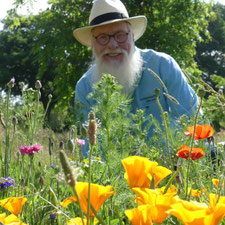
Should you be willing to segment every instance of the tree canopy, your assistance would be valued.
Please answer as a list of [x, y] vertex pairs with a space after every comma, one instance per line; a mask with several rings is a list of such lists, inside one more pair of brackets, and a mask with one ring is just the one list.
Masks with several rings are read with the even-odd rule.
[[[91, 49], [83, 46], [74, 39], [72, 32], [76, 28], [88, 25], [88, 19], [92, 4], [92, 0], [50, 0], [51, 7], [35, 16], [31, 15], [25, 17], [17, 14], [15, 9], [9, 13], [8, 18], [4, 20], [4, 28], [0, 33], [0, 81], [2, 89], [11, 77], [15, 77], [16, 82], [25, 81], [32, 87], [36, 79], [40, 79], [43, 85], [44, 94], [41, 99], [47, 103], [47, 95], [51, 92], [53, 92], [54, 105], [62, 109], [66, 109], [69, 105], [73, 104], [75, 84], [78, 80], [88, 68], [91, 60]], [[151, 48], [156, 50], [165, 52], [173, 56], [183, 68], [189, 68], [194, 73], [198, 73], [197, 66], [194, 56], [196, 52], [196, 42], [209, 38], [209, 33], [207, 29], [209, 18], [213, 16], [212, 9], [212, 4], [207, 4], [200, 0], [182, 0], [178, 1], [168, 0], [126, 0], [125, 4], [128, 10], [130, 16], [141, 15], [145, 15], [148, 20], [148, 26], [146, 31], [142, 38], [136, 42], [136, 46], [143, 48]], [[23, 4], [23, 0], [17, 1], [17, 5]]]

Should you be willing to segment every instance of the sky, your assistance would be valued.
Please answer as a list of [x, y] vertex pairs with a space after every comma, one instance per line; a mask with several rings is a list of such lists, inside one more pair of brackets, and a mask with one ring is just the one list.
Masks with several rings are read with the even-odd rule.
[[[20, 9], [18, 11], [19, 14], [23, 14], [24, 15], [28, 14], [28, 8], [33, 14], [37, 14], [40, 10], [45, 10], [48, 6], [47, 0], [33, 0], [34, 4], [33, 3], [33, 7], [29, 4], [28, 4]], [[1, 20], [7, 16], [7, 10], [13, 8], [13, 0], [0, 0], [0, 20]], [[215, 0], [215, 2], [218, 2], [222, 4], [225, 4], [225, 0]], [[3, 25], [0, 21], [0, 30], [4, 29], [3, 28]], [[206, 0], [206, 2], [208, 1], [210, 0]]]
[[[31, 4], [27, 4], [21, 8], [19, 10], [18, 8], [18, 13], [24, 15], [28, 14], [29, 11], [33, 13], [31, 14], [38, 14], [41, 10], [45, 10], [48, 6], [48, 0], [33, 0], [33, 7]], [[0, 20], [1, 20], [7, 16], [7, 10], [8, 10], [15, 7], [13, 5], [14, 0], [0, 0]], [[0, 30], [4, 29], [3, 28], [3, 25], [0, 21]]]

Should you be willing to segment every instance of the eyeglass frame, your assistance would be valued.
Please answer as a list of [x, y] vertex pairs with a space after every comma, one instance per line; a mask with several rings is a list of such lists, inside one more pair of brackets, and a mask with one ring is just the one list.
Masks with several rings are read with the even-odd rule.
[[[93, 36], [98, 44], [102, 45], [103, 46], [107, 45], [109, 42], [112, 36], [113, 38], [116, 42], [121, 44], [127, 41], [129, 33], [130, 33], [130, 31], [126, 32], [122, 31], [119, 31], [117, 32], [112, 35], [107, 34], [103, 33], [98, 35], [99, 36], [94, 36], [93, 34]], [[121, 42], [117, 40], [116, 40], [115, 36], [119, 33], [124, 33], [126, 35], [126, 39], [125, 40]], [[104, 44], [102, 44], [98, 41], [98, 37], [102, 36], [100, 35], [106, 35], [104, 36], [108, 37], [108, 41]]]

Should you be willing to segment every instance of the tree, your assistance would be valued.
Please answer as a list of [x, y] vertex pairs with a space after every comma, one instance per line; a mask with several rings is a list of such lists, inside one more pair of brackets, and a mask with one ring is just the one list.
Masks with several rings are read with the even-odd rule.
[[[26, 18], [27, 26], [27, 42], [29, 50], [29, 55], [35, 58], [31, 61], [36, 63], [37, 68], [36, 79], [41, 79], [45, 92], [52, 88], [56, 99], [57, 105], [61, 110], [66, 108], [73, 103], [74, 95], [74, 88], [77, 81], [88, 68], [91, 57], [91, 49], [83, 46], [74, 39], [72, 33], [75, 28], [88, 25], [88, 18], [92, 4], [92, 0], [67, 0], [63, 1], [57, 0], [53, 0], [50, 8], [36, 16], [29, 16]], [[206, 4], [199, 0], [179, 0], [181, 1], [166, 0], [162, 1], [158, 0], [127, 0], [126, 5], [130, 15], [133, 16], [143, 14], [147, 16], [148, 20], [148, 26], [146, 32], [142, 38], [137, 41], [137, 46], [144, 48], [151, 48], [171, 54], [183, 68], [190, 67], [194, 68], [193, 72], [197, 71], [194, 59], [196, 41], [201, 39], [200, 32], [207, 35], [207, 28], [209, 12], [211, 8], [211, 4]], [[21, 26], [24, 19], [15, 14], [11, 21], [15, 21], [11, 25], [6, 23], [6, 27], [11, 28], [13, 32], [25, 29]], [[16, 1], [19, 3], [24, 1]]]

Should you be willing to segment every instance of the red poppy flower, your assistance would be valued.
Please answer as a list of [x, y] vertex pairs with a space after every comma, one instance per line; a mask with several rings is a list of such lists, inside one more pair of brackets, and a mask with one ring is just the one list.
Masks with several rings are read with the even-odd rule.
[[[188, 146], [184, 145], [179, 146], [182, 148], [177, 152], [177, 154], [176, 155], [181, 158], [189, 159], [189, 155], [191, 150]], [[201, 158], [205, 153], [202, 148], [193, 148], [192, 152], [191, 153], [191, 159], [194, 160]]]
[[[194, 138], [197, 140], [202, 139], [204, 139], [212, 136], [214, 131], [213, 132], [213, 128], [209, 125], [207, 124], [203, 124], [201, 125], [196, 125], [196, 129]], [[192, 126], [187, 128], [188, 131], [185, 132], [185, 135], [188, 136], [192, 136], [194, 131], [194, 126]]]

